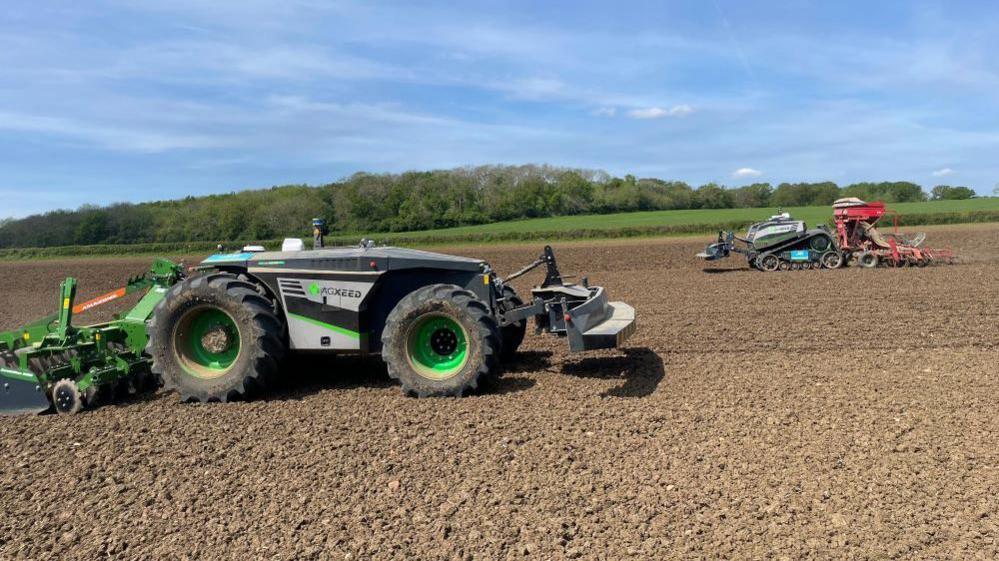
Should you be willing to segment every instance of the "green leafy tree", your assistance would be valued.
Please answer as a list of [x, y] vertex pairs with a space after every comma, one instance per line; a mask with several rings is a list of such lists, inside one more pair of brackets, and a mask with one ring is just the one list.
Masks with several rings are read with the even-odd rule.
[[110, 221], [107, 212], [95, 207], [89, 207], [80, 210], [82, 216], [77, 226], [74, 238], [74, 243], [83, 245], [96, 244], [104, 242], [108, 239], [110, 232]]
[[771, 206], [770, 203], [773, 192], [773, 187], [768, 183], [757, 183], [745, 186], [732, 190], [735, 202], [735, 206], [741, 208], [759, 208]]
[[617, 178], [613, 178], [608, 181], [606, 185], [599, 193], [600, 209], [605, 212], [617, 212], [639, 210], [641, 202], [640, 190], [637, 180], [632, 176], [627, 176], [623, 179]]
[[558, 214], [580, 214], [589, 210], [593, 202], [594, 194], [594, 188], [593, 184], [576, 171], [568, 171], [559, 175], [555, 183], [556, 198], [551, 201], [551, 206], [556, 209]]
[[697, 203], [700, 208], [709, 208], [713, 209], [726, 208], [732, 208], [734, 205], [734, 198], [732, 193], [726, 189], [714, 183], [709, 183], [699, 187], [696, 192], [696, 197]]
[[889, 195], [888, 199], [892, 202], [915, 202], [927, 200], [927, 196], [920, 186], [914, 183], [908, 182], [891, 182], [887, 189]]
[[677, 181], [666, 182], [663, 188], [663, 209], [688, 209], [692, 208], [695, 200], [695, 192], [693, 188], [685, 182]]
[[927, 196], [920, 186], [910, 182], [882, 182], [878, 183], [862, 182], [849, 185], [842, 190], [842, 197], [855, 197], [870, 201], [879, 200], [889, 202], [915, 202], [927, 200]]
[[798, 206], [829, 205], [840, 196], [840, 191], [836, 184], [831, 182], [824, 182], [820, 183], [781, 183], [774, 192], [771, 201], [771, 206], [789, 207]]
[[967, 187], [961, 186], [954, 187], [946, 185], [939, 185], [932, 188], [931, 195], [933, 200], [959, 200], [970, 199], [975, 196], [975, 192], [971, 189]]

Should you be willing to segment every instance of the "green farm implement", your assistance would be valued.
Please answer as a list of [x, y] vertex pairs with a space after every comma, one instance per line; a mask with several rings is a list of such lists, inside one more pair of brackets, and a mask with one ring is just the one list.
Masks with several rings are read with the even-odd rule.
[[[137, 390], [152, 386], [155, 382], [150, 371], [150, 361], [144, 350], [148, 341], [146, 323], [169, 288], [179, 282], [184, 277], [181, 266], [159, 258], [145, 274], [130, 279], [125, 287], [83, 303], [76, 304], [77, 280], [69, 277], [61, 284], [58, 312], [12, 331], [0, 332], [0, 414], [38, 413], [53, 410], [62, 413], [73, 413], [112, 396], [121, 390]], [[82, 327], [73, 325], [73, 317], [130, 294], [143, 291], [144, 295], [133, 308], [109, 322]]]

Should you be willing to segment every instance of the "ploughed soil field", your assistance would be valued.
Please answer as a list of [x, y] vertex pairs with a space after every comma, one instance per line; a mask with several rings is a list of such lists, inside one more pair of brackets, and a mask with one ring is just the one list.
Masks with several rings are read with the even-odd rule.
[[[404, 396], [377, 359], [297, 359], [286, 365], [287, 381], [262, 401], [184, 406], [171, 393], [142, 396], [75, 416], [0, 417], [0, 559], [684, 559], [705, 558], [996, 559], [999, 546], [999, 224], [928, 229], [928, 245], [950, 245], [962, 256], [958, 265], [914, 269], [760, 272], [748, 270], [740, 256], [709, 264], [694, 258], [707, 238], [563, 244], [555, 249], [564, 273], [582, 273], [637, 309], [639, 328], [624, 350], [569, 355], [565, 341], [529, 333], [519, 357], [492, 390], [462, 399], [415, 399]], [[111, 289], [147, 265], [148, 259], [0, 263], [0, 329], [54, 310], [60, 278], [71, 273], [81, 278], [83, 298]], [[456, 253], [486, 258], [503, 274], [533, 260], [542, 244], [455, 248]], [[516, 286], [523, 291], [542, 278], [538, 270]]]

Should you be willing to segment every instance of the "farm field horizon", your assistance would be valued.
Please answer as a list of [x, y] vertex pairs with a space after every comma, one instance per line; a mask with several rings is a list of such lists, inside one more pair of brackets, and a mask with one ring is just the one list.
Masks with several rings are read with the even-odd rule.
[[[777, 207], [643, 211], [536, 218], [440, 229], [402, 232], [333, 232], [327, 239], [332, 245], [352, 245], [364, 237], [380, 243], [397, 243], [403, 245], [426, 246], [545, 240], [568, 241], [576, 234], [592, 240], [634, 237], [667, 237], [709, 234], [719, 227], [741, 228], [751, 223], [764, 220], [777, 212]], [[208, 252], [219, 242], [231, 244], [232, 240], [201, 241], [85, 246], [59, 246], [43, 248], [16, 248], [0, 250], [0, 260], [7, 259], [86, 256], [137, 255], [151, 254], [176, 255], [188, 252]], [[887, 203], [888, 208], [914, 225], [919, 226], [923, 215], [931, 223], [946, 214], [948, 224], [999, 222], [999, 196], [965, 200], [949, 200], [901, 203]], [[810, 226], [832, 221], [832, 206], [783, 207], [794, 218], [804, 220]], [[239, 244], [261, 242], [271, 250], [279, 249], [281, 239], [266, 240], [239, 240]], [[987, 213], [985, 217], [972, 215], [954, 218], [953, 213]], [[882, 225], [890, 224], [891, 216], [886, 216]], [[287, 237], [303, 236], [300, 231]]]

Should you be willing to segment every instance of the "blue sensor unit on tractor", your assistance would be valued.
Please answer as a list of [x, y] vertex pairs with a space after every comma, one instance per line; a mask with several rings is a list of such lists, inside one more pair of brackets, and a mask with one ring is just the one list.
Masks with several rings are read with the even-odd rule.
[[219, 254], [215, 254], [210, 256], [203, 261], [203, 263], [217, 263], [240, 262], [245, 262], [254, 257], [254, 252], [241, 252], [243, 253]]
[[790, 253], [790, 261], [810, 261], [810, 250], [792, 250]]

